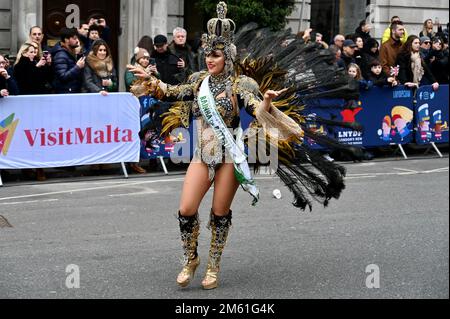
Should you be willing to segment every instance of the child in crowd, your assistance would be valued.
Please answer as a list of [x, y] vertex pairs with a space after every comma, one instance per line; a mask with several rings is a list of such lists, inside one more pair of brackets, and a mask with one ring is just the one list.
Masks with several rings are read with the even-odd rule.
[[387, 85], [389, 85], [393, 87], [398, 85], [398, 83], [395, 77], [387, 77], [385, 73], [383, 71], [381, 63], [379, 60], [374, 60], [369, 64], [370, 68], [370, 72], [369, 76], [367, 80], [371, 81], [374, 85], [381, 87]]
[[355, 80], [358, 81], [360, 90], [369, 90], [372, 85], [371, 81], [367, 81], [363, 78], [361, 70], [359, 66], [355, 63], [350, 63], [347, 69], [348, 75]]

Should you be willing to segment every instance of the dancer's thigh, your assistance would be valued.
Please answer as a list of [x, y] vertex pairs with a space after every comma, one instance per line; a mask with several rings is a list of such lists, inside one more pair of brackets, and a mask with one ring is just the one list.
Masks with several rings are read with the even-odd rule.
[[209, 179], [208, 168], [205, 164], [201, 163], [191, 163], [188, 169], [185, 179], [182, 192], [180, 206], [180, 211], [181, 215], [186, 216], [192, 216], [196, 214], [200, 206], [201, 202], [205, 195], [211, 187], [211, 183]]
[[216, 176], [214, 184], [213, 211], [216, 216], [224, 216], [228, 215], [231, 208], [232, 202], [239, 186], [239, 184], [234, 174], [234, 165], [226, 163], [222, 165], [220, 169], [216, 172]]

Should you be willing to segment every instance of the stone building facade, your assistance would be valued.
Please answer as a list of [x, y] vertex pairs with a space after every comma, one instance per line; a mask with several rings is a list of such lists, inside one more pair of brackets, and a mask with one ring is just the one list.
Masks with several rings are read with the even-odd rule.
[[[119, 69], [123, 73], [125, 67], [133, 53], [133, 49], [140, 38], [144, 35], [154, 36], [158, 34], [166, 34], [170, 37], [174, 28], [183, 25], [186, 29], [201, 32], [205, 22], [200, 18], [195, 8], [195, 1], [189, 0], [126, 0], [104, 1], [104, 8], [99, 5], [102, 1], [62, 0], [0, 0], [0, 52], [15, 54], [22, 43], [27, 39], [30, 26], [38, 25], [50, 28], [52, 23], [64, 23], [64, 12], [69, 4], [79, 4], [85, 13], [101, 12], [105, 10], [114, 17], [111, 22], [115, 27], [118, 37], [114, 39], [117, 53]], [[410, 34], [418, 34], [422, 27], [422, 23], [429, 18], [439, 18], [442, 24], [446, 24], [449, 19], [449, 0], [296, 0], [296, 9], [288, 18], [288, 25], [294, 33], [311, 27], [324, 34], [327, 40], [337, 33], [352, 33], [360, 21], [366, 18], [373, 24], [373, 36], [379, 38], [389, 23], [390, 17], [394, 15], [399, 15], [405, 23]]]

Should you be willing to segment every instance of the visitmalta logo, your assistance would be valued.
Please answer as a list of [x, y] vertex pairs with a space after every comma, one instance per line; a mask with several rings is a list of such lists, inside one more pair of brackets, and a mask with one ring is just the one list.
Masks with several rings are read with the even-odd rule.
[[16, 129], [19, 122], [19, 120], [14, 120], [15, 114], [11, 114], [11, 115], [7, 117], [7, 118], [0, 122], [0, 155], [6, 156], [8, 152], [10, 146]]

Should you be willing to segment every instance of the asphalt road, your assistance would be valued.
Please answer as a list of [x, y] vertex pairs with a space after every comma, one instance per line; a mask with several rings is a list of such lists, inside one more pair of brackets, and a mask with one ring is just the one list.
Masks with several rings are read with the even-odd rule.
[[[206, 263], [210, 235], [205, 227], [211, 202], [211, 192], [205, 199], [200, 212], [203, 221], [199, 252], [203, 260], [198, 273], [190, 288], [183, 290], [176, 286], [175, 279], [181, 268], [180, 260], [182, 256], [176, 214], [184, 175], [151, 175], [128, 179], [84, 179], [62, 180], [44, 184], [14, 184], [0, 189], [0, 215], [6, 218], [13, 228], [0, 228], [0, 298], [160, 298], [164, 299], [217, 298], [297, 299], [328, 298], [449, 298], [449, 158], [427, 158], [408, 160], [376, 161], [358, 164], [345, 164], [348, 170], [347, 187], [340, 201], [332, 201], [327, 209], [316, 205], [312, 213], [301, 213], [291, 206], [291, 196], [275, 177], [264, 175], [258, 176], [257, 181], [261, 189], [262, 199], [256, 208], [251, 207], [249, 195], [240, 190], [234, 203], [234, 219], [229, 241], [222, 260], [220, 287], [213, 291], [202, 291], [200, 284]], [[283, 199], [277, 200], [271, 196], [275, 188], [281, 188]], [[375, 283], [379, 269], [379, 288], [368, 289], [367, 282]], [[68, 288], [66, 283], [77, 285], [76, 274], [79, 269], [79, 288]], [[69, 264], [78, 267], [68, 269]]]

